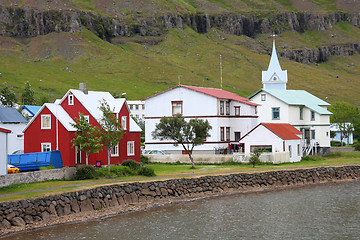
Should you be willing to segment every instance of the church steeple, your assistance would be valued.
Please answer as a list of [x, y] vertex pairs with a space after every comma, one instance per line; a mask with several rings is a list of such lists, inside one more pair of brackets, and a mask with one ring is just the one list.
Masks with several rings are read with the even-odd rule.
[[262, 71], [262, 78], [263, 88], [266, 89], [281, 89], [285, 90], [286, 89], [287, 77], [287, 70], [282, 70], [279, 62], [275, 46], [275, 40], [274, 38], [273, 43], [272, 53], [269, 65], [267, 71]]

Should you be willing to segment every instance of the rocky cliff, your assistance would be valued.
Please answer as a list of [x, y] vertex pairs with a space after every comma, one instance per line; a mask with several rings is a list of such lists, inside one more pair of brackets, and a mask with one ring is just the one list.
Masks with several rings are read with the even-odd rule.
[[[240, 35], [244, 35], [254, 38], [257, 34], [270, 33], [274, 33], [278, 34], [287, 31], [295, 31], [301, 33], [305, 31], [324, 31], [330, 29], [338, 23], [344, 21], [349, 23], [356, 27], [360, 27], [360, 14], [336, 13], [324, 15], [297, 12], [299, 13], [290, 12], [282, 13], [266, 17], [253, 14], [246, 15], [234, 14], [208, 15], [210, 14], [166, 14], [150, 17], [145, 17], [139, 14], [130, 14], [126, 17], [118, 18], [111, 18], [104, 16], [100, 16], [86, 12], [70, 10], [63, 11], [57, 10], [52, 10], [46, 11], [27, 8], [22, 8], [0, 7], [0, 36], [15, 37], [32, 37], [48, 34], [52, 32], [77, 32], [82, 31], [82, 27], [87, 28], [101, 38], [111, 43], [115, 38], [137, 36], [141, 37], [150, 36], [161, 36], [166, 34], [167, 30], [173, 28], [183, 29], [187, 25], [198, 33], [206, 33], [212, 28], [217, 28], [222, 30], [225, 34]], [[345, 44], [336, 44], [310, 49], [286, 49], [280, 52], [281, 56], [303, 63], [322, 62], [327, 60], [330, 56], [337, 55], [342, 55], [347, 56], [359, 53], [359, 42]]]

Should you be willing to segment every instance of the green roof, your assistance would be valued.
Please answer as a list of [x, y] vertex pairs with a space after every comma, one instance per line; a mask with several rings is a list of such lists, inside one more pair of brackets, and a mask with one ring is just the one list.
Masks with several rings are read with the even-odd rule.
[[275, 97], [289, 105], [297, 105], [304, 106], [320, 114], [324, 115], [328, 115], [332, 114], [331, 112], [322, 107], [323, 106], [329, 106], [330, 104], [324, 101], [308, 92], [304, 90], [290, 90], [270, 89], [261, 89], [261, 90], [251, 96], [251, 97], [257, 94], [258, 92], [263, 91]]

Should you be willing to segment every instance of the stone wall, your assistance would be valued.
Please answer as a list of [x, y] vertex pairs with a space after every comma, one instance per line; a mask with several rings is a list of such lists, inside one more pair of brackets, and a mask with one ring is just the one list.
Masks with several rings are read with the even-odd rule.
[[63, 179], [72, 179], [75, 175], [76, 171], [76, 167], [65, 167], [67, 168], [55, 169], [38, 171], [26, 172], [14, 174], [0, 175], [0, 187], [8, 186], [12, 184], [21, 183], [27, 183], [43, 181], [50, 180]]
[[[252, 174], [241, 173], [228, 175], [212, 176], [207, 176], [195, 178], [185, 178], [160, 181], [126, 183], [110, 185], [79, 191], [72, 192], [40, 198], [10, 202], [5, 202], [0, 204], [0, 228], [3, 234], [13, 229], [18, 229], [22, 230], [39, 226], [39, 223], [53, 224], [60, 223], [53, 220], [64, 219], [68, 216], [72, 216], [82, 213], [90, 217], [92, 213], [101, 211], [105, 209], [114, 209], [113, 215], [128, 211], [134, 206], [151, 205], [156, 205], [162, 202], [169, 202], [185, 200], [196, 197], [218, 195], [218, 194], [259, 190], [280, 187], [348, 180], [360, 179], [360, 166], [345, 166], [343, 167], [315, 168], [311, 169], [301, 169], [293, 171], [280, 171], [256, 173]], [[75, 221], [71, 217], [69, 221]]]

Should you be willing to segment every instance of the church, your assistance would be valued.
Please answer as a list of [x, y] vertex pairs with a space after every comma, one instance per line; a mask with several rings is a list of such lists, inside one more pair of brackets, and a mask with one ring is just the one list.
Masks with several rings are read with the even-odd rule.
[[304, 155], [313, 154], [326, 154], [330, 152], [330, 116], [332, 113], [326, 109], [330, 104], [304, 90], [288, 90], [286, 86], [288, 80], [287, 71], [282, 69], [280, 65], [275, 46], [275, 40], [274, 40], [270, 62], [267, 70], [262, 72], [262, 80], [263, 88], [252, 94], [249, 98], [253, 102], [259, 104], [257, 108], [258, 112], [258, 123], [288, 123], [302, 132], [302, 143]]

